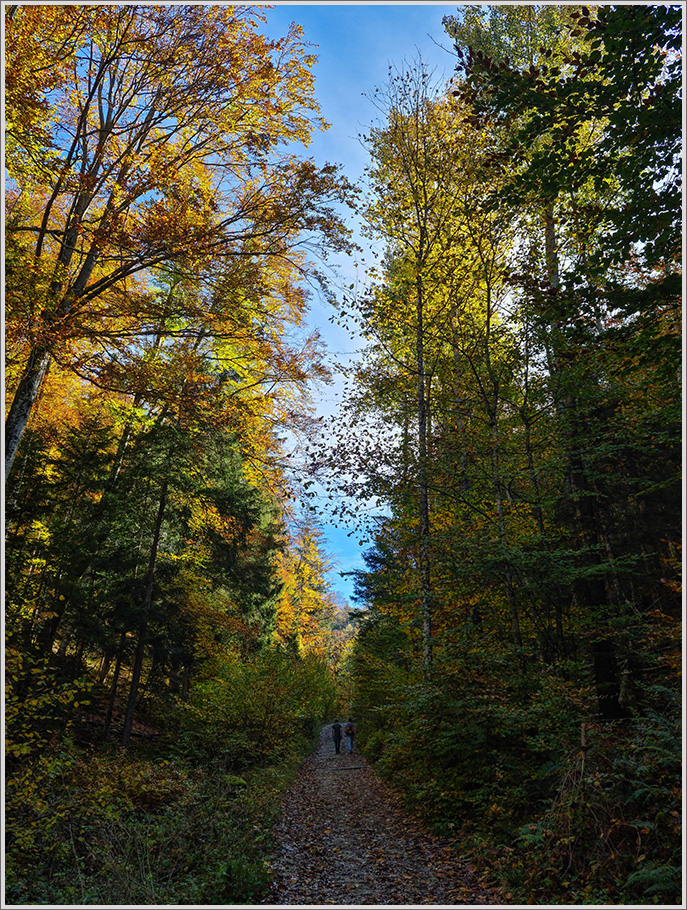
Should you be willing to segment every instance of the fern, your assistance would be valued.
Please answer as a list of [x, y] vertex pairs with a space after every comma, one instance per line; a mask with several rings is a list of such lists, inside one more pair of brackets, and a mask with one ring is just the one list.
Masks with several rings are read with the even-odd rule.
[[664, 895], [668, 898], [667, 902], [673, 902], [669, 899], [680, 893], [681, 869], [673, 865], [647, 865], [632, 873], [627, 879], [626, 884], [627, 889], [643, 885], [646, 895]]

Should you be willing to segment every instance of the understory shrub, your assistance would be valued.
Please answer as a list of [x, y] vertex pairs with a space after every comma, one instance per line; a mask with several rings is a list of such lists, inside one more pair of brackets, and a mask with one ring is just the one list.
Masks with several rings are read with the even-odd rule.
[[148, 761], [114, 752], [89, 753], [67, 742], [57, 751], [44, 754], [36, 764], [10, 780], [7, 789], [6, 832], [6, 896], [9, 904], [44, 903], [65, 905], [86, 904], [224, 904], [259, 903], [269, 882], [266, 864], [270, 848], [270, 831], [279, 807], [280, 798], [297, 766], [297, 761], [274, 768], [253, 769], [241, 777], [229, 773], [189, 767], [179, 760]]
[[[620, 902], [630, 904], [681, 903], [681, 742], [678, 706], [671, 716], [647, 708], [644, 714], [629, 721], [592, 725], [588, 732], [589, 750], [574, 749], [567, 757], [559, 773], [556, 793], [544, 811], [520, 829], [516, 853], [517, 859], [508, 875], [513, 884], [532, 895], [545, 897], [548, 890], [543, 878], [560, 892], [583, 893], [586, 902]], [[532, 872], [538, 865], [539, 875]]]
[[259, 652], [249, 658], [229, 657], [217, 662], [192, 691], [188, 702], [157, 710], [158, 729], [166, 734], [152, 745], [137, 745], [126, 752], [102, 742], [84, 746], [65, 733], [29, 756], [18, 755], [6, 788], [6, 898], [10, 904], [194, 904], [256, 904], [264, 898], [269, 883], [268, 860], [272, 851], [271, 832], [285, 790], [299, 766], [304, 752], [312, 747], [321, 723], [337, 700], [329, 669], [320, 661], [274, 650]]
[[20, 650], [13, 645], [8, 634], [5, 650], [5, 751], [8, 772], [20, 765], [23, 757], [38, 753], [68, 727], [76, 709], [90, 703], [92, 684], [87, 677], [62, 679], [57, 669], [46, 657], [30, 649]]
[[[526, 663], [517, 674], [506, 653], [489, 652], [491, 672], [486, 675], [475, 658], [470, 666], [436, 660], [431, 683], [403, 669], [397, 653], [391, 659], [377, 646], [389, 636], [380, 623], [367, 629], [351, 665], [361, 748], [406, 800], [407, 805], [443, 835], [455, 837], [462, 853], [469, 848], [476, 862], [504, 886], [510, 898], [524, 902], [677, 903], [680, 896], [680, 727], [675, 694], [655, 688], [644, 693], [641, 713], [620, 722], [594, 721], [594, 698], [578, 667], [559, 667], [556, 672], [528, 674]], [[581, 749], [581, 723], [592, 718], [585, 726], [586, 749]], [[501, 676], [492, 670], [501, 658], [503, 663]]]
[[317, 732], [323, 719], [333, 712], [337, 701], [336, 687], [325, 662], [311, 655], [299, 657], [278, 648], [255, 654], [248, 660], [229, 654], [215, 661], [194, 688], [188, 701], [179, 707], [176, 719], [177, 733], [174, 752], [190, 761], [216, 762], [225, 769], [239, 772], [248, 767], [272, 763], [280, 757], [301, 753]]

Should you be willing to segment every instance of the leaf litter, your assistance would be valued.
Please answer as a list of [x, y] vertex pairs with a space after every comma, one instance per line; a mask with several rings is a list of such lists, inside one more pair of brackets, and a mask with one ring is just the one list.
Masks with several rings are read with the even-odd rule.
[[430, 833], [422, 823], [405, 812], [397, 794], [376, 776], [359, 751], [348, 755], [344, 742], [337, 755], [327, 726], [321, 732], [318, 749], [306, 761], [283, 801], [281, 819], [275, 830], [280, 845], [271, 863], [272, 883], [270, 893], [265, 902], [272, 905], [446, 905], [498, 904], [498, 895], [480, 883], [469, 862], [460, 858], [448, 841]]

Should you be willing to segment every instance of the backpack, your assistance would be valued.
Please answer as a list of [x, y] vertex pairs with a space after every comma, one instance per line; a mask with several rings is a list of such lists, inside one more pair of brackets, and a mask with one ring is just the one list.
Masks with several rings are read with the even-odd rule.
[[354, 735], [354, 728], [352, 724], [348, 722], [344, 728], [344, 731], [345, 735], [350, 736]]

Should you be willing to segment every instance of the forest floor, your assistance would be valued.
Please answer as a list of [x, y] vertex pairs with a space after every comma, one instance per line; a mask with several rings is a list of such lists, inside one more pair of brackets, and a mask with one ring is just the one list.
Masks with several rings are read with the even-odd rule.
[[372, 905], [414, 905], [497, 904], [499, 895], [482, 885], [469, 862], [461, 860], [447, 842], [433, 835], [418, 821], [404, 811], [398, 796], [376, 776], [358, 751], [348, 755], [346, 738], [341, 745], [341, 754], [336, 754], [328, 725], [322, 729], [317, 751], [307, 759], [282, 803], [282, 818], [276, 830], [281, 846], [272, 863], [272, 891], [264, 903], [282, 905], [317, 904]]

